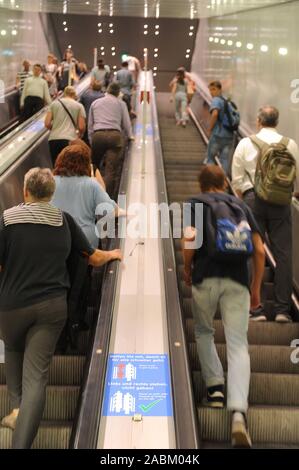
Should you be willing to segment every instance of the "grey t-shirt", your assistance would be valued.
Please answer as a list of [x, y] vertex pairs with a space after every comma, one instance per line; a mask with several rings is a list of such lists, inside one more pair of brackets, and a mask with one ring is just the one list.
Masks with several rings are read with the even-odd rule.
[[[51, 104], [49, 109], [53, 116], [52, 127], [49, 138], [49, 141], [54, 140], [74, 140], [78, 137], [74, 126], [70, 117], [59, 101], [57, 100]], [[62, 98], [61, 100], [65, 106], [66, 106], [73, 118], [75, 123], [77, 124], [79, 115], [80, 115], [84, 118], [86, 118], [85, 110], [82, 104], [72, 99], [68, 98]]]

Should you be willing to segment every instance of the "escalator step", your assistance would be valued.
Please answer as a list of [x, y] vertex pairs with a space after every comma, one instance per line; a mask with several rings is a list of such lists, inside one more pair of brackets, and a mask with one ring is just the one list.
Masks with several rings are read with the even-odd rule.
[[[251, 373], [250, 383], [249, 402], [250, 405], [283, 406], [292, 406], [299, 407], [299, 396], [298, 392], [299, 386], [299, 375], [297, 374]], [[206, 394], [206, 390], [202, 376], [200, 372], [193, 372], [194, 393], [195, 399], [199, 405]]]
[[[50, 367], [49, 374], [49, 385], [80, 385], [82, 379], [85, 360], [85, 356], [54, 356]], [[0, 363], [0, 385], [5, 385], [5, 365]]]
[[[277, 407], [255, 406], [249, 408], [248, 415], [248, 425], [253, 443], [267, 443], [292, 445], [299, 444], [299, 408], [291, 407]], [[198, 408], [198, 414], [201, 438], [205, 441], [230, 442], [231, 422], [231, 413], [225, 409], [223, 410], [217, 410], [209, 408]]]
[[[249, 344], [279, 345], [289, 346], [294, 338], [299, 338], [299, 323], [279, 324], [275, 322], [256, 322], [250, 321], [249, 323], [248, 340]], [[215, 343], [225, 343], [224, 328], [221, 320], [214, 320], [214, 326], [216, 331], [215, 336]], [[188, 318], [186, 321], [186, 333], [188, 342], [195, 341], [194, 332], [194, 322], [193, 318]]]
[[[291, 360], [291, 354], [293, 349], [287, 346], [250, 345], [249, 348], [251, 367], [251, 372], [264, 373], [298, 374], [299, 374], [299, 364], [294, 364]], [[200, 364], [196, 347], [196, 343], [188, 343], [190, 365], [193, 371], [200, 371]], [[226, 344], [216, 344], [216, 348], [224, 370], [227, 371], [227, 363]]]
[[[40, 427], [36, 438], [33, 445], [33, 449], [68, 449], [69, 445], [70, 435], [71, 437], [72, 423], [70, 422], [42, 422]], [[0, 449], [10, 449], [11, 447], [12, 431], [6, 428], [0, 427]]]
[[[77, 402], [79, 396], [80, 388], [79, 386], [48, 386], [46, 393], [46, 404], [43, 419], [51, 421], [57, 420], [60, 421], [70, 421], [74, 418]], [[0, 418], [10, 413], [10, 407], [8, 394], [6, 386], [0, 386]]]

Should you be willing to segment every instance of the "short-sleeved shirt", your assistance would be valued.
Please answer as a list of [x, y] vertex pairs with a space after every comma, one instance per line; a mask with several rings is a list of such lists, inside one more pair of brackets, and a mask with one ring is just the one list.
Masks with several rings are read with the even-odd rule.
[[227, 138], [233, 138], [233, 132], [223, 127], [222, 123], [224, 116], [224, 107], [225, 103], [223, 99], [217, 96], [213, 98], [210, 107], [210, 114], [215, 109], [219, 110], [218, 119], [212, 131], [212, 136]]
[[93, 78], [97, 81], [98, 81], [104, 84], [105, 86], [105, 80], [109, 78], [110, 70], [109, 66], [106, 66], [105, 64], [104, 69], [100, 69], [98, 66], [92, 69], [91, 76]]
[[108, 213], [115, 212], [116, 204], [100, 186], [98, 182], [89, 177], [67, 177], [55, 176], [56, 188], [52, 202], [53, 205], [72, 215], [83, 231], [90, 243], [94, 248], [98, 248], [99, 239], [96, 232], [95, 222], [97, 209], [100, 204], [104, 204]]
[[[49, 110], [52, 114], [53, 118], [52, 123], [52, 128], [50, 132], [49, 141], [54, 140], [67, 140], [71, 141], [77, 139], [77, 135], [76, 130], [69, 115], [58, 100], [56, 100], [50, 106]], [[72, 99], [68, 98], [62, 98], [61, 100], [67, 108], [72, 116], [75, 123], [77, 123], [79, 115], [84, 118], [86, 118], [85, 110], [82, 104]]]
[[63, 225], [58, 227], [43, 224], [25, 223], [5, 226], [3, 216], [0, 220], [0, 265], [2, 269], [0, 276], [0, 310], [9, 310], [21, 308], [41, 302], [46, 299], [65, 295], [70, 286], [69, 277], [66, 264], [72, 249], [90, 256], [94, 251], [81, 229], [69, 214], [64, 214]]
[[115, 80], [119, 85], [123, 94], [129, 95], [132, 93], [132, 89], [134, 85], [134, 80], [132, 74], [129, 70], [125, 69], [122, 69], [117, 72]]
[[[207, 243], [206, 244], [205, 222], [208, 208], [204, 203], [203, 208], [203, 243], [201, 247], [195, 251], [195, 254], [193, 259], [192, 282], [194, 284], [200, 284], [205, 278], [228, 278], [233, 280], [236, 282], [249, 288], [249, 280], [248, 263], [246, 259], [239, 262], [241, 263], [233, 263], [221, 262], [213, 260], [208, 256]], [[244, 202], [234, 197], [234, 201], [241, 206], [245, 213], [249, 224], [253, 233], [260, 233], [258, 226], [250, 209]], [[223, 193], [210, 193], [220, 201], [224, 201], [227, 199], [233, 197]], [[194, 205], [191, 214], [191, 225], [195, 228], [195, 212]], [[188, 201], [192, 204], [192, 200]]]
[[85, 110], [87, 118], [89, 115], [90, 108], [93, 102], [105, 96], [105, 95], [102, 91], [98, 91], [90, 89], [83, 94], [83, 95], [80, 100]]

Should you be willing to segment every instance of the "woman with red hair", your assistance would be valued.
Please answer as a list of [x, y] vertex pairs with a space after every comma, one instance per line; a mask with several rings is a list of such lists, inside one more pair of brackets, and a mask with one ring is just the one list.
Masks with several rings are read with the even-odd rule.
[[96, 215], [98, 206], [104, 204], [106, 212], [116, 214], [118, 210], [117, 204], [113, 201], [100, 185], [96, 178], [92, 178], [90, 148], [79, 141], [65, 148], [59, 155], [55, 164], [54, 172], [56, 188], [52, 202], [53, 205], [72, 215], [84, 232], [89, 241], [94, 248], [97, 248], [99, 243], [95, 225]]

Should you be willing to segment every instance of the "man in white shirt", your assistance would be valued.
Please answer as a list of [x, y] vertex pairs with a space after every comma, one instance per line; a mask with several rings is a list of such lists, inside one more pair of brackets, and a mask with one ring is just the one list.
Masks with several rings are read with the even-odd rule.
[[33, 76], [26, 79], [25, 82], [21, 98], [21, 108], [23, 108], [22, 117], [24, 121], [31, 117], [43, 108], [45, 104], [50, 105], [52, 101], [49, 91], [47, 81], [40, 77], [42, 72], [42, 68], [40, 64], [35, 64], [33, 70]]
[[[292, 287], [292, 228], [291, 209], [290, 205], [282, 206], [271, 204], [257, 197], [253, 188], [256, 168], [259, 151], [257, 147], [250, 138], [244, 138], [239, 143], [234, 153], [232, 165], [232, 184], [237, 193], [252, 210], [263, 234], [267, 233], [276, 263], [274, 283], [274, 313], [276, 321], [283, 323], [292, 321], [290, 315]], [[269, 144], [281, 142], [283, 136], [276, 131], [279, 118], [279, 112], [274, 106], [264, 106], [259, 110], [257, 118], [257, 126], [259, 131], [256, 136], [261, 140]], [[297, 168], [295, 190], [299, 190], [299, 153], [297, 144], [289, 138], [288, 149], [295, 159]], [[251, 319], [257, 321], [266, 320], [266, 316], [259, 305], [251, 311]]]

